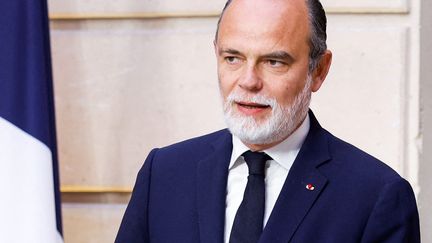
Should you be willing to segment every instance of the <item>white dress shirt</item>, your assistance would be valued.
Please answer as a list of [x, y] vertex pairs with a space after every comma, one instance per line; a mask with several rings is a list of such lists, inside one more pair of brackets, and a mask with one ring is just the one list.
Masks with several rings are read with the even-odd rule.
[[[279, 144], [263, 151], [273, 159], [266, 162], [265, 173], [265, 200], [264, 227], [270, 216], [272, 210], [278, 197], [290, 169], [309, 131], [310, 125], [309, 114], [305, 119], [298, 129], [292, 133], [289, 137]], [[243, 199], [244, 191], [246, 187], [248, 174], [248, 168], [242, 154], [250, 149], [246, 146], [236, 137], [232, 136], [233, 149], [229, 166], [229, 171], [227, 185], [225, 220], [225, 242], [228, 243], [235, 215]]]

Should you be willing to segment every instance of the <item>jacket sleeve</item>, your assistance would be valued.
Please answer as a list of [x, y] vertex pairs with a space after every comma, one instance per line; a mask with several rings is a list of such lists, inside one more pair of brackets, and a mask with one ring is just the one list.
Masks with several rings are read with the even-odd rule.
[[408, 182], [402, 178], [398, 178], [397, 180], [388, 183], [384, 186], [371, 214], [365, 229], [361, 243], [420, 243], [420, 238], [419, 217], [414, 194], [412, 189]]
[[149, 243], [148, 220], [148, 211], [149, 195], [151, 179], [151, 170], [154, 156], [155, 156], [157, 149], [153, 149], [149, 154], [138, 174], [136, 182], [133, 190], [132, 195], [124, 215], [116, 238], [114, 243]]

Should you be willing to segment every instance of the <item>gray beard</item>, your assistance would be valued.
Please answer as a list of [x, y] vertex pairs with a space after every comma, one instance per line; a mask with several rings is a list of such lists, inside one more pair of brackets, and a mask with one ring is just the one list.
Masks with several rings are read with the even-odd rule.
[[[256, 95], [252, 97], [248, 97], [234, 92], [229, 95], [224, 102], [224, 118], [227, 126], [231, 133], [240, 139], [243, 143], [252, 144], [270, 144], [282, 141], [292, 134], [305, 118], [309, 108], [311, 97], [311, 93], [310, 88], [312, 83], [312, 79], [309, 74], [305, 85], [301, 92], [297, 95], [291, 105], [284, 107], [278, 103], [274, 98], [271, 98], [260, 95]], [[252, 116], [243, 116], [233, 109], [235, 101], [245, 101], [268, 105], [271, 107], [272, 111], [271, 115], [263, 122], [258, 123]]]

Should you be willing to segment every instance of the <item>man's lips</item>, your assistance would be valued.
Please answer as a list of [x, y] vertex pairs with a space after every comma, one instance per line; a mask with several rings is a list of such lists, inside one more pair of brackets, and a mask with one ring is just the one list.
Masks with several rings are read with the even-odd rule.
[[250, 102], [235, 102], [235, 103], [237, 106], [238, 111], [244, 114], [245, 115], [257, 115], [263, 112], [267, 112], [266, 111], [272, 107], [269, 105], [262, 104]]
[[271, 107], [268, 105], [256, 103], [250, 102], [236, 102], [236, 104], [247, 109], [263, 109]]

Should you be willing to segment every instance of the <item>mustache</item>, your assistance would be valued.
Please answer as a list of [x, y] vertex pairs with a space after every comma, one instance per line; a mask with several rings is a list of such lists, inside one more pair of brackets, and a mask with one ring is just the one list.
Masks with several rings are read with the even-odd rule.
[[226, 98], [225, 104], [226, 102], [226, 105], [231, 105], [234, 103], [254, 103], [259, 104], [265, 106], [269, 106], [273, 108], [277, 106], [277, 102], [275, 98], [268, 97], [264, 95], [260, 94], [253, 95], [249, 95], [233, 92]]

